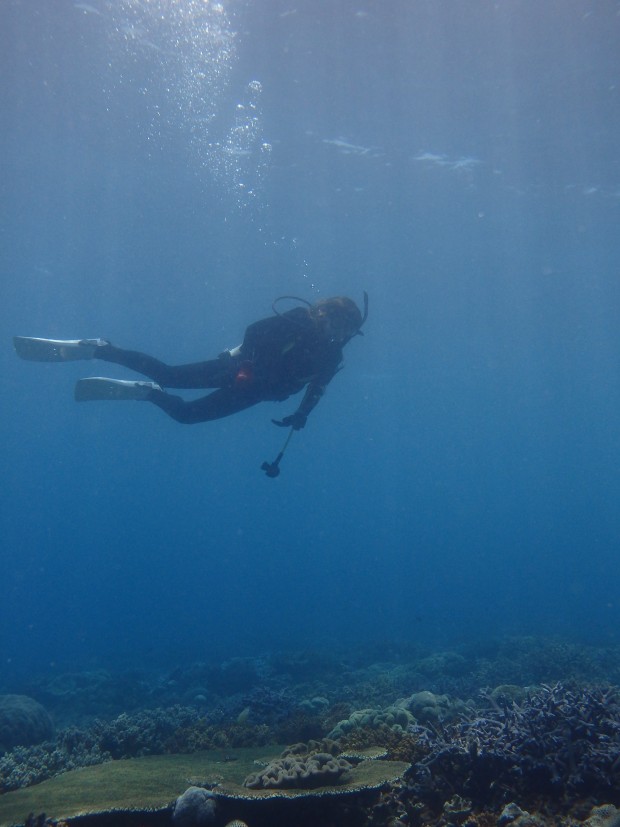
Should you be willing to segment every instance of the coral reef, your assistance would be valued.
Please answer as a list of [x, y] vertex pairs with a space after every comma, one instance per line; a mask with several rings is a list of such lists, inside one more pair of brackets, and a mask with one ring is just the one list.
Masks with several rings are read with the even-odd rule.
[[346, 758], [349, 754], [361, 753], [371, 749], [377, 749], [381, 747], [383, 752], [391, 760], [414, 762], [423, 757], [426, 753], [417, 736], [411, 732], [400, 732], [384, 726], [377, 728], [359, 728], [352, 731], [337, 742]]
[[52, 737], [54, 730], [52, 721], [47, 711], [39, 702], [25, 695], [12, 694], [0, 695], [0, 752], [4, 752], [16, 746], [27, 746], [40, 743]]
[[30, 747], [17, 747], [0, 757], [0, 793], [37, 783], [66, 771], [80, 767], [91, 766], [115, 759], [171, 752], [166, 746], [170, 740], [174, 741], [174, 734], [195, 724], [199, 717], [195, 710], [175, 707], [168, 710], [148, 710], [133, 716], [123, 714], [111, 722], [95, 721], [86, 731], [72, 727], [59, 732], [54, 741]]
[[513, 827], [542, 827], [542, 820], [526, 811], [522, 810], [516, 803], [510, 801], [502, 810], [497, 819], [497, 824], [501, 827], [505, 827], [510, 824]]
[[293, 692], [289, 689], [275, 688], [264, 685], [253, 688], [251, 692], [243, 693], [240, 702], [244, 708], [249, 708], [249, 718], [254, 722], [275, 726], [282, 723], [293, 713], [298, 711], [298, 703]]
[[[436, 825], [440, 827], [535, 827], [561, 818], [568, 827], [581, 825], [594, 805], [587, 827], [620, 827], [620, 693], [620, 647], [599, 648], [552, 640], [509, 638], [436, 652], [413, 646], [348, 649], [323, 655], [305, 651], [187, 665], [170, 670], [132, 670], [118, 674], [102, 670], [54, 675], [1, 686], [3, 692], [27, 695], [31, 703], [41, 702], [64, 727], [37, 744], [10, 746], [0, 757], [0, 794], [26, 793], [24, 788], [79, 767], [100, 771], [130, 757], [140, 761], [217, 749], [219, 768], [209, 777], [197, 770], [174, 795], [178, 795], [191, 783], [202, 789], [218, 776], [231, 779], [232, 763], [241, 771], [240, 748], [260, 747], [259, 766], [249, 764], [234, 784], [213, 793], [218, 802], [217, 825], [236, 818], [255, 823], [310, 823], [298, 820], [301, 809], [273, 811], [253, 809], [261, 802], [313, 801], [326, 797], [318, 823], [371, 827]], [[323, 753], [325, 765], [345, 759], [353, 766], [316, 789], [307, 787], [293, 770], [314, 760]], [[278, 759], [270, 783], [289, 774], [298, 787], [242, 787], [244, 777], [265, 773], [267, 756]], [[391, 774], [394, 760], [410, 767], [405, 776]], [[374, 796], [344, 801], [349, 792], [363, 789]]]
[[402, 733], [407, 727], [415, 722], [413, 715], [406, 709], [400, 706], [393, 705], [383, 709], [364, 709], [353, 712], [348, 719], [340, 721], [331, 731], [327, 737], [336, 740], [358, 728], [377, 728], [386, 727]]
[[542, 795], [564, 798], [573, 795], [602, 795], [615, 791], [620, 777], [620, 708], [617, 691], [611, 689], [572, 687], [556, 684], [531, 692], [521, 704], [500, 705], [487, 694], [483, 697], [493, 703], [484, 714], [473, 714], [431, 730], [418, 725], [409, 728], [428, 752], [426, 757], [417, 762], [412, 772], [412, 789], [418, 797], [445, 800], [455, 786], [480, 804], [496, 804], [506, 800], [507, 796], [527, 798]]
[[216, 803], [212, 793], [204, 788], [192, 786], [176, 799], [173, 809], [172, 818], [174, 827], [204, 827], [214, 822], [216, 815]]
[[289, 789], [302, 788], [309, 789], [337, 783], [343, 774], [352, 768], [351, 764], [343, 758], [337, 758], [328, 753], [314, 753], [306, 757], [295, 755], [289, 755], [283, 758], [273, 760], [263, 769], [248, 776], [244, 782], [244, 786], [253, 789]]
[[451, 651], [445, 651], [443, 652], [435, 652], [419, 660], [418, 664], [418, 668], [421, 673], [430, 677], [438, 675], [446, 675], [457, 676], [463, 673], [466, 668], [466, 659], [462, 654]]
[[416, 722], [422, 724], [440, 722], [457, 717], [467, 710], [467, 706], [463, 701], [449, 698], [446, 694], [439, 695], [427, 690], [415, 693], [403, 701], [399, 701], [398, 705], [408, 710], [413, 716]]
[[214, 749], [229, 749], [265, 745], [274, 741], [273, 733], [267, 725], [257, 725], [236, 721], [217, 724], [211, 723], [208, 717], [199, 717], [176, 729], [169, 735], [159, 752], [168, 753], [190, 753], [198, 751]]
[[[65, 819], [81, 813], [101, 813], [113, 810], [126, 812], [130, 810], [151, 811], [165, 809], [191, 786], [209, 789], [225, 779], [240, 786], [244, 777], [253, 769], [255, 760], [269, 760], [277, 755], [278, 750], [268, 748], [259, 750], [240, 750], [235, 752], [233, 761], [222, 761], [222, 752], [156, 756], [114, 761], [63, 773], [41, 784], [8, 792], [0, 797], [0, 824], [20, 824], [25, 814], [45, 812], [52, 819]], [[116, 824], [125, 823], [119, 814]], [[138, 823], [147, 823], [143, 817]]]
[[584, 823], [586, 827], [619, 827], [620, 823], [620, 811], [614, 806], [610, 804], [594, 807], [589, 817]]
[[319, 740], [312, 739], [306, 742], [300, 742], [290, 745], [283, 750], [281, 757], [296, 756], [308, 756], [313, 753], [328, 753], [333, 756], [338, 756], [341, 752], [341, 743], [332, 739], [327, 738], [323, 738]]
[[[19, 824], [25, 813], [46, 813], [51, 823], [87, 815], [98, 816], [89, 823], [140, 824], [167, 824], [172, 814], [170, 802], [174, 800], [179, 827], [196, 817], [209, 819], [215, 808], [216, 824], [224, 824], [236, 818], [251, 824], [362, 824], [359, 815], [355, 822], [340, 820], [343, 813], [357, 801], [360, 808], [381, 790], [401, 778], [409, 764], [376, 760], [362, 761], [337, 779], [336, 785], [327, 783], [319, 788], [271, 789], [249, 789], [243, 785], [243, 780], [258, 762], [264, 763], [275, 757], [275, 749], [256, 750], [237, 750], [224, 761], [220, 752], [169, 756], [151, 756], [125, 761], [116, 761], [63, 774], [42, 784], [0, 795], [0, 824]], [[185, 797], [189, 780], [194, 789]]]
[[33, 679], [27, 687], [28, 692], [43, 704], [53, 717], [58, 727], [77, 726], [86, 726], [96, 717], [111, 718], [120, 714], [148, 706], [155, 683], [149, 675], [135, 670], [128, 672], [113, 673], [104, 669], [54, 674], [48, 679]]

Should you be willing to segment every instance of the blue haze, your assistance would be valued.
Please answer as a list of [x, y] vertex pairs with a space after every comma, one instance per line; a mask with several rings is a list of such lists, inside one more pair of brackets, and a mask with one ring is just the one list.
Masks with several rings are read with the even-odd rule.
[[[294, 648], [396, 641], [444, 647], [497, 635], [552, 635], [604, 643], [617, 642], [620, 473], [620, 231], [620, 4], [614, 0], [470, 0], [341, 0], [228, 0], [212, 13], [228, 23], [202, 50], [190, 15], [195, 2], [4, 0], [0, 8], [2, 433], [4, 442], [0, 606], [0, 662], [6, 674], [113, 663], [175, 662]], [[174, 363], [208, 358], [240, 341], [246, 324], [271, 313], [271, 301], [283, 293], [309, 299], [344, 293], [361, 302], [363, 289], [371, 296], [367, 326], [346, 348], [346, 365], [301, 433], [294, 435], [275, 481], [260, 472], [260, 463], [275, 458], [284, 436], [269, 420], [293, 412], [298, 400], [258, 406], [229, 419], [190, 427], [178, 425], [152, 405], [73, 402], [73, 382], [82, 375], [128, 373], [103, 363], [35, 364], [16, 359], [10, 336], [103, 337]], [[148, 22], [146, 8], [173, 8], [176, 22]]]

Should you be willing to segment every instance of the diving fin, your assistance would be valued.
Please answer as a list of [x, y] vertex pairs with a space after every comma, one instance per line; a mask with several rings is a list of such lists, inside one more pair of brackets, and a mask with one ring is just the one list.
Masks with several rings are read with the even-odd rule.
[[76, 401], [117, 400], [146, 400], [153, 390], [162, 390], [158, 384], [148, 381], [120, 380], [103, 377], [89, 377], [76, 381], [74, 396]]
[[79, 360], [89, 360], [94, 358], [97, 347], [108, 345], [108, 341], [103, 339], [56, 340], [50, 339], [14, 336], [13, 341], [17, 355], [26, 360], [45, 362], [59, 362]]

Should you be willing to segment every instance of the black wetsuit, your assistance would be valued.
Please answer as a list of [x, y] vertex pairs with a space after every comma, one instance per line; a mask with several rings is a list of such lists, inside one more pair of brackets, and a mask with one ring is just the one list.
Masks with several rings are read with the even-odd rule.
[[152, 390], [147, 398], [180, 423], [192, 424], [222, 418], [263, 401], [282, 401], [308, 387], [296, 414], [305, 419], [320, 399], [326, 386], [338, 370], [342, 359], [342, 344], [326, 340], [306, 308], [295, 308], [290, 311], [255, 322], [247, 328], [240, 348], [233, 356], [227, 351], [216, 359], [171, 367], [143, 353], [121, 349], [110, 344], [96, 348], [95, 358], [119, 364], [146, 376], [163, 387], [181, 389], [218, 389], [209, 395], [189, 401], [161, 390]]

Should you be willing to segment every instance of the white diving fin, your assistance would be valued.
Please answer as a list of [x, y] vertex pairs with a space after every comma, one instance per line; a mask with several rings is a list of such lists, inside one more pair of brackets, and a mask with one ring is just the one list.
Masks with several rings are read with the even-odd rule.
[[121, 400], [146, 400], [153, 390], [162, 390], [160, 386], [153, 382], [146, 381], [120, 380], [103, 377], [90, 377], [76, 381], [74, 396], [76, 401]]
[[108, 345], [107, 340], [99, 339], [60, 340], [15, 336], [13, 340], [15, 351], [20, 358], [31, 361], [50, 362], [60, 362], [80, 360], [89, 360], [94, 358], [97, 347]]

